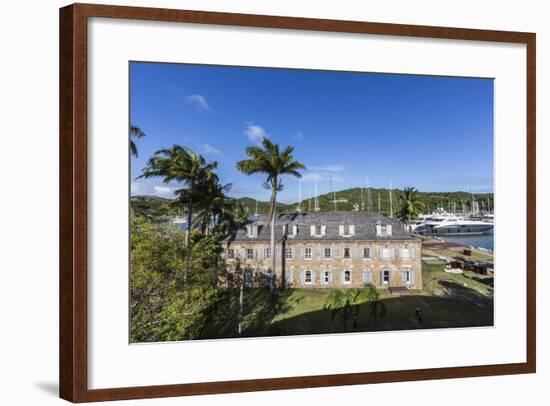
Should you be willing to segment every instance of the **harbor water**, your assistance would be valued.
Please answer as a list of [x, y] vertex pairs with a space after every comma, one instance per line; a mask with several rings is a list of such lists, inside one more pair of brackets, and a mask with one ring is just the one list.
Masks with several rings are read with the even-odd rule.
[[467, 246], [472, 246], [477, 248], [481, 247], [493, 251], [494, 247], [493, 230], [489, 234], [477, 235], [469, 235], [443, 236], [444, 239], [450, 242], [453, 242]]

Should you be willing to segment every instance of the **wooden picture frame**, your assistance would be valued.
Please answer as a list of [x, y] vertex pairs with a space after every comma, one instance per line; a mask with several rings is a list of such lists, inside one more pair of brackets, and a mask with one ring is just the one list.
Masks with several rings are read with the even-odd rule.
[[[162, 9], [84, 4], [74, 4], [60, 9], [60, 254], [60, 397], [73, 402], [85, 402], [268, 390], [318, 387], [390, 382], [532, 373], [536, 371], [536, 147], [535, 45], [535, 33], [513, 32], [346, 21]], [[375, 372], [244, 380], [240, 381], [203, 382], [169, 385], [98, 389], [89, 389], [88, 384], [87, 267], [88, 157], [87, 148], [88, 102], [87, 73], [88, 21], [90, 17], [252, 27], [303, 30], [475, 41], [486, 41], [525, 44], [527, 48], [526, 70], [527, 74], [527, 96], [525, 101], [527, 116], [527, 197], [527, 245], [526, 362], [522, 363]]]

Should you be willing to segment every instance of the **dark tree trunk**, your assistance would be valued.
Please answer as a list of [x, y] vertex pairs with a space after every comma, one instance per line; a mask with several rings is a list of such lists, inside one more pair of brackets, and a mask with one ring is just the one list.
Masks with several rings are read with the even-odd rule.
[[186, 247], [184, 275], [184, 284], [188, 283], [187, 282], [190, 258], [190, 242], [191, 232], [192, 224], [191, 226], [192, 218], [192, 199], [190, 196], [188, 204], [188, 208], [186, 228]]

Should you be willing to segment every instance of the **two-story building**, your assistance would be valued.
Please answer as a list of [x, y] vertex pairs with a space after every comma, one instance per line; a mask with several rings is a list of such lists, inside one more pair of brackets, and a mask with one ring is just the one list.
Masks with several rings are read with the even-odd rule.
[[[359, 212], [297, 212], [277, 214], [275, 224], [275, 284], [280, 287], [283, 282], [288, 287], [313, 288], [358, 288], [369, 282], [379, 288], [405, 288], [416, 290], [422, 288], [421, 261], [421, 241], [403, 231], [401, 223], [378, 214]], [[235, 233], [224, 240], [225, 256], [228, 268], [227, 278], [223, 283], [231, 286], [242, 277], [248, 286], [269, 285], [273, 279], [270, 240], [270, 221], [265, 215], [244, 225]]]

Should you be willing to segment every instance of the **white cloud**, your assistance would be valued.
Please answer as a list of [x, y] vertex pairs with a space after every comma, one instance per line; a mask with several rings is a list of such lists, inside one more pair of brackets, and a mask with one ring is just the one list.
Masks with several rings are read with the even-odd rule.
[[201, 148], [202, 152], [205, 154], [210, 155], [221, 156], [224, 154], [220, 150], [208, 144], [204, 144]]
[[328, 172], [335, 173], [342, 172], [347, 168], [343, 165], [339, 164], [330, 164], [332, 165], [319, 166], [315, 167], [317, 166], [308, 167], [309, 169], [322, 172]]
[[304, 138], [304, 136], [302, 132], [299, 131], [297, 132], [293, 135], [293, 138], [299, 140], [303, 140]]
[[208, 110], [210, 109], [205, 97], [201, 95], [197, 94], [195, 95], [187, 96], [186, 99], [187, 103], [192, 104], [196, 106], [198, 110]]
[[247, 126], [246, 130], [244, 132], [248, 139], [253, 142], [257, 144], [260, 144], [264, 138], [269, 138], [269, 136], [265, 130], [260, 126], [252, 123], [248, 123]]
[[170, 186], [160, 185], [155, 185], [153, 188], [153, 195], [155, 195], [161, 197], [174, 197], [174, 192], [175, 188]]

